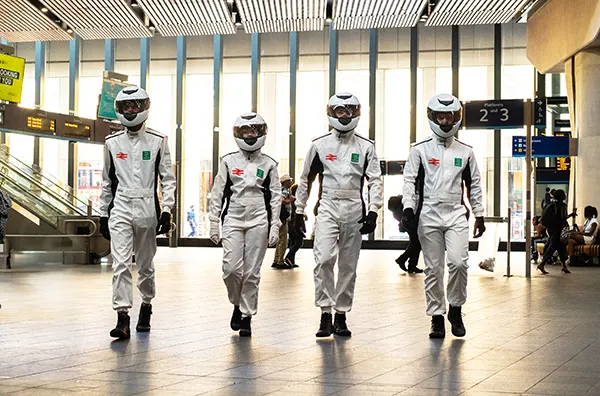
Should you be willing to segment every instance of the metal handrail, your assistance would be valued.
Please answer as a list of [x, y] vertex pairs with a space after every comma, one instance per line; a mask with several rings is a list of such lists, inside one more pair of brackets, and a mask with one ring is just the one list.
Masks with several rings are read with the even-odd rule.
[[80, 208], [72, 204], [67, 200], [62, 197], [55, 192], [50, 189], [24, 172], [19, 169], [12, 166], [8, 163], [2, 159], [0, 159], [0, 163], [8, 168], [12, 171], [18, 174], [31, 182], [43, 191], [51, 196], [68, 207], [76, 213], [81, 214]]
[[97, 230], [97, 225], [93, 220], [89, 219], [67, 219], [63, 221], [66, 223], [71, 223], [86, 222], [92, 224], [92, 231], [87, 234], [64, 234], [58, 235], [20, 234], [9, 234], [5, 235], [5, 238], [70, 238], [83, 237], [88, 238], [94, 236]]

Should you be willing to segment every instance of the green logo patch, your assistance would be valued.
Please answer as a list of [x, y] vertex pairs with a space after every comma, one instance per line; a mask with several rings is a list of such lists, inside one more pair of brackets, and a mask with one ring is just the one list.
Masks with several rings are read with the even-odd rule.
[[462, 167], [462, 158], [455, 158], [454, 161], [454, 165], [457, 167]]
[[149, 151], [143, 151], [142, 154], [142, 160], [146, 160], [146, 161], [151, 159], [151, 152]]
[[263, 178], [264, 176], [264, 172], [261, 168], [257, 169], [256, 176], [260, 178]]
[[358, 163], [359, 161], [359, 154], [357, 153], [352, 153], [351, 158], [351, 162], [354, 163]]

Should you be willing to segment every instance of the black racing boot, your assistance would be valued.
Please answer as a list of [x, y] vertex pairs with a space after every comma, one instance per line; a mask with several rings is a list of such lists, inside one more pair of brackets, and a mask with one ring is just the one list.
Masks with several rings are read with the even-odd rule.
[[127, 312], [118, 312], [118, 320], [115, 328], [111, 330], [110, 335], [112, 337], [120, 339], [129, 339], [131, 335], [130, 332], [130, 318]]
[[142, 303], [140, 309], [138, 321], [136, 328], [136, 332], [149, 332], [151, 328], [150, 322], [152, 311], [152, 305], [150, 304]]
[[240, 307], [236, 305], [234, 308], [230, 323], [230, 326], [232, 330], [236, 331], [240, 330], [240, 329], [242, 325], [242, 314], [239, 308]]
[[251, 330], [251, 317], [245, 317], [241, 319], [241, 326], [239, 332], [239, 336], [244, 337], [250, 337], [252, 333]]
[[464, 337], [466, 333], [466, 330], [463, 323], [462, 316], [461, 307], [455, 307], [451, 305], [450, 306], [448, 314], [448, 319], [452, 326], [452, 334], [457, 337]]
[[444, 317], [441, 315], [436, 315], [432, 316], [431, 326], [431, 330], [429, 334], [429, 338], [436, 339], [440, 339], [445, 337], [445, 330]]
[[336, 313], [334, 317], [334, 333], [339, 336], [345, 337], [349, 337], [351, 336], [351, 332], [348, 328], [346, 322], [346, 317], [345, 313]]
[[316, 337], [328, 337], [332, 334], [333, 330], [332, 321], [332, 314], [330, 313], [323, 312], [321, 316], [320, 326], [318, 332], [316, 333]]

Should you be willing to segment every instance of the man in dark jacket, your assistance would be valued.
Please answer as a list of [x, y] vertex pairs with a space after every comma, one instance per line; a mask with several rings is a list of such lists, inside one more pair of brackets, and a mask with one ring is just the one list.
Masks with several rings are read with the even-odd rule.
[[[400, 232], [408, 232], [409, 236], [409, 245], [403, 254], [400, 255], [395, 261], [403, 271], [410, 273], [421, 273], [424, 271], [417, 267], [422, 245], [420, 244], [417, 232], [410, 232], [404, 228], [401, 221], [403, 212], [402, 196], [393, 196], [388, 201], [388, 209], [393, 212], [394, 217], [399, 223], [399, 228]], [[405, 266], [408, 260], [408, 268]]]

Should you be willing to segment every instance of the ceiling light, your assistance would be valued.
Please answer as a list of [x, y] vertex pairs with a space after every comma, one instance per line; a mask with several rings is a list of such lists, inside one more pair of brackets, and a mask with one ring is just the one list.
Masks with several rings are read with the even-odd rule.
[[61, 20], [59, 19], [55, 19], [55, 23], [61, 23]]
[[46, 7], [42, 7], [41, 10], [43, 13], [47, 13], [48, 11], [48, 9]]
[[155, 29], [155, 27], [153, 26], [149, 26], [149, 29], [152, 31], [156, 30]]
[[72, 32], [73, 34], [73, 30], [70, 28], [68, 28], [67, 31], [67, 33], [71, 34]]

